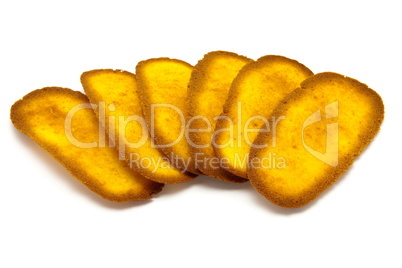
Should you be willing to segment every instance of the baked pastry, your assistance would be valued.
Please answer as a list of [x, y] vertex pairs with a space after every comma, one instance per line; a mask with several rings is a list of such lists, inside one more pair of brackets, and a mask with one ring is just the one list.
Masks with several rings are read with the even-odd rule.
[[189, 141], [192, 143], [191, 150], [193, 158], [197, 159], [197, 168], [205, 174], [223, 181], [238, 183], [247, 181], [246, 179], [237, 176], [221, 167], [226, 163], [221, 163], [219, 158], [216, 155], [212, 146], [213, 138], [216, 122], [223, 110], [223, 106], [227, 98], [232, 81], [237, 75], [243, 66], [252, 61], [251, 59], [230, 52], [220, 51], [215, 51], [207, 54], [195, 65], [191, 77], [188, 90], [188, 108], [190, 120], [188, 126], [192, 130], [189, 134]]
[[120, 161], [115, 148], [110, 148], [107, 139], [100, 134], [98, 120], [86, 96], [79, 92], [64, 88], [48, 87], [29, 93], [11, 107], [11, 120], [16, 128], [37, 143], [49, 153], [59, 162], [77, 179], [94, 192], [108, 200], [119, 202], [149, 199], [162, 190], [163, 185], [149, 180], [129, 168], [124, 161]]
[[83, 73], [81, 77], [81, 81], [85, 92], [91, 103], [99, 107], [95, 111], [98, 117], [106, 127], [108, 133], [110, 138], [114, 140], [116, 147], [120, 153], [120, 157], [125, 159], [134, 170], [151, 180], [162, 183], [178, 183], [188, 181], [194, 178], [195, 175], [180, 171], [170, 164], [166, 156], [159, 150], [152, 145], [147, 125], [144, 118], [138, 92], [137, 80], [135, 75], [126, 71], [106, 69], [104, 70], [94, 70]]
[[376, 92], [354, 79], [335, 73], [320, 73], [302, 82], [301, 87], [287, 96], [274, 111], [273, 116], [278, 117], [284, 117], [277, 126], [276, 133], [260, 133], [254, 143], [267, 146], [263, 148], [252, 148], [251, 151], [248, 175], [251, 183], [267, 199], [280, 206], [288, 208], [301, 207], [310, 202], [337, 180], [351, 165], [355, 159], [371, 141], [379, 130], [384, 116], [384, 107], [381, 98]]
[[224, 106], [222, 117], [217, 123], [215, 131], [216, 137], [215, 151], [218, 156], [227, 160], [227, 165], [223, 166], [229, 171], [238, 176], [247, 178], [247, 172], [248, 156], [254, 140], [260, 131], [267, 132], [274, 128], [277, 119], [270, 116], [274, 109], [285, 96], [297, 88], [301, 82], [313, 74], [308, 68], [296, 61], [280, 56], [265, 56], [254, 62], [248, 63], [240, 72], [234, 80], [231, 86], [228, 97]]
[[145, 117], [150, 127], [151, 136], [158, 148], [160, 148], [170, 160], [173, 165], [183, 171], [187, 171], [196, 174], [202, 174], [196, 167], [195, 159], [193, 158], [187, 138], [186, 125], [186, 121], [188, 117], [187, 104], [187, 90], [193, 66], [183, 61], [166, 58], [157, 58], [140, 62], [136, 68], [136, 72], [139, 91]]

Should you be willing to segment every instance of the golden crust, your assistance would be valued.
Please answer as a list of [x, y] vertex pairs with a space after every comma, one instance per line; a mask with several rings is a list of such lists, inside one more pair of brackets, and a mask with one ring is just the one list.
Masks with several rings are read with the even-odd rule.
[[[155, 125], [155, 132], [150, 134], [155, 143], [160, 146], [167, 145], [172, 143], [177, 140], [181, 132], [186, 128], [181, 123], [180, 118], [176, 112], [172, 108], [168, 108], [163, 111], [155, 109], [155, 114], [151, 119], [151, 108], [153, 104], [172, 105], [180, 110], [185, 120], [188, 116], [187, 109], [187, 89], [193, 67], [189, 64], [181, 60], [166, 58], [155, 58], [139, 62], [136, 68], [136, 72], [141, 101], [146, 120], [149, 126]], [[176, 144], [169, 146], [165, 146], [160, 148], [171, 161], [174, 166], [180, 170], [190, 172], [194, 174], [203, 174], [196, 168], [195, 161], [191, 155], [190, 147], [184, 135]]]
[[[121, 70], [101, 69], [84, 72], [81, 77], [81, 82], [88, 97], [91, 103], [96, 105], [103, 101], [106, 107], [113, 103], [115, 110], [105, 109], [105, 125], [109, 126], [109, 118], [121, 118], [126, 119], [132, 116], [144, 117], [139, 97], [136, 76], [129, 72]], [[130, 162], [130, 155], [135, 154], [145, 160], [152, 159], [154, 161], [148, 161], [149, 165], [137, 166], [133, 166], [137, 172], [151, 180], [162, 183], [180, 183], [193, 179], [195, 175], [188, 173], [184, 173], [172, 166], [161, 151], [151, 146], [151, 139], [148, 134], [147, 140], [142, 146], [131, 147], [124, 143], [125, 158], [128, 163]], [[143, 137], [143, 130], [140, 124], [130, 124], [126, 125], [125, 134], [123, 142], [139, 140]], [[118, 138], [120, 133], [118, 124], [115, 123], [113, 129], [105, 128], [108, 133], [112, 130]], [[117, 137], [115, 149], [120, 150], [120, 141]], [[95, 111], [99, 118], [98, 108]], [[144, 132], [149, 133], [147, 128]]]
[[[223, 110], [223, 106], [228, 95], [231, 83], [243, 66], [252, 61], [252, 60], [244, 56], [241, 56], [235, 53], [223, 51], [214, 51], [206, 54], [194, 67], [189, 84], [188, 91], [188, 102], [189, 118], [198, 116], [202, 116], [210, 122], [211, 126], [211, 131], [207, 132], [192, 132], [189, 137], [193, 143], [199, 145], [208, 145], [207, 147], [203, 146], [191, 146], [191, 150], [194, 158], [201, 154], [202, 163], [196, 167], [204, 173], [210, 176], [227, 182], [240, 183], [247, 181], [247, 179], [239, 177], [227, 171], [221, 167], [214, 167], [211, 163], [217, 157], [211, 144], [216, 122], [214, 118], [220, 115]], [[190, 127], [193, 129], [204, 129], [205, 127], [203, 122], [199, 120], [194, 120]]]
[[[224, 167], [230, 172], [240, 177], [247, 178], [247, 163], [248, 155], [252, 143], [256, 137], [258, 133], [247, 133], [247, 141], [244, 132], [247, 121], [255, 116], [261, 116], [268, 120], [272, 120], [269, 116], [281, 100], [288, 94], [297, 88], [303, 80], [313, 75], [312, 71], [302, 64], [294, 60], [282, 56], [270, 55], [260, 57], [257, 61], [249, 63], [243, 67], [233, 82], [230, 89], [228, 97], [225, 103], [222, 115], [229, 118], [233, 123], [233, 132], [234, 134], [231, 138], [228, 132], [222, 131], [230, 126], [227, 119], [222, 119], [218, 120], [215, 131], [219, 134], [216, 135], [216, 143], [223, 147], [219, 148], [214, 146], [215, 153], [221, 158], [229, 159], [229, 163]], [[260, 130], [264, 125], [263, 121], [259, 119], [250, 121], [251, 129]], [[238, 105], [241, 105], [241, 123], [238, 122]]]
[[[260, 149], [253, 148], [250, 155], [250, 159], [257, 159], [267, 154], [268, 151], [286, 155], [289, 166], [284, 170], [274, 169], [254, 168], [250, 166], [248, 173], [250, 181], [256, 190], [276, 205], [288, 208], [302, 207], [313, 200], [330, 186], [351, 166], [355, 159], [367, 146], [378, 132], [384, 117], [384, 106], [381, 98], [374, 90], [354, 79], [337, 74], [328, 72], [318, 74], [305, 80], [298, 89], [288, 95], [274, 111], [273, 115], [278, 117], [284, 115], [292, 120], [293, 128], [289, 129], [290, 125], [278, 126], [276, 139], [277, 143], [276, 148]], [[296, 125], [303, 122], [304, 117], [315, 109], [319, 110], [335, 100], [339, 106], [339, 117], [335, 118], [339, 126], [339, 132], [337, 142], [326, 145], [339, 147], [337, 154], [339, 161], [334, 167], [325, 163], [321, 160], [306, 153], [306, 144], [301, 144], [299, 135], [303, 135], [302, 127]], [[313, 137], [309, 142], [316, 146], [320, 145], [318, 134], [323, 133], [327, 136], [328, 127], [323, 131], [324, 127], [316, 125], [309, 134]], [[255, 141], [256, 144], [263, 144], [272, 140], [272, 133], [260, 133]], [[288, 143], [292, 139], [300, 142], [293, 142], [291, 147]], [[309, 112], [302, 112], [304, 107]], [[297, 165], [291, 164], [297, 161]]]
[[[162, 190], [163, 184], [153, 182], [136, 173], [126, 166], [123, 161], [118, 160], [118, 156], [115, 150], [107, 146], [103, 148], [98, 147], [85, 149], [73, 145], [68, 139], [64, 125], [67, 114], [75, 105], [88, 104], [88, 99], [80, 92], [71, 90], [66, 88], [48, 87], [31, 92], [16, 102], [11, 108], [10, 118], [16, 128], [38, 144], [50, 154], [74, 176], [92, 191], [106, 199], [117, 202], [151, 199], [153, 195], [158, 193]], [[87, 108], [78, 112], [71, 122], [72, 134], [84, 140], [90, 139], [97, 140], [98, 130], [98, 121], [94, 113]]]

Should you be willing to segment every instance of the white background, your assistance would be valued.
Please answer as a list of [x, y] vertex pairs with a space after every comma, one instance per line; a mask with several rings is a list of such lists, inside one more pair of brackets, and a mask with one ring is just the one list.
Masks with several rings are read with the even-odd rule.
[[[401, 216], [402, 194], [401, 150], [402, 96], [401, 76], [402, 54], [401, 28], [402, 22], [398, 1], [294, 1], [152, 1], [2, 1], [0, 5], [0, 60], [1, 76], [0, 93], [1, 147], [0, 204], [0, 267], [277, 267], [402, 267], [402, 223]], [[221, 182], [205, 176], [181, 185], [167, 185], [162, 193], [151, 201], [117, 204], [103, 200], [88, 190], [38, 146], [14, 129], [9, 119], [9, 109], [14, 102], [32, 90], [48, 86], [59, 86], [82, 90], [79, 78], [83, 71], [101, 68], [115, 68], [133, 71], [137, 61], [160, 56], [183, 59], [194, 65], [206, 53], [213, 50], [232, 51], [255, 59], [266, 54], [279, 54], [298, 60], [315, 72], [332, 71], [350, 76], [367, 84], [381, 95], [385, 103], [386, 117], [379, 135], [353, 166], [338, 182], [315, 201], [303, 208], [288, 210], [274, 206], [253, 190], [249, 184], [237, 185]]]

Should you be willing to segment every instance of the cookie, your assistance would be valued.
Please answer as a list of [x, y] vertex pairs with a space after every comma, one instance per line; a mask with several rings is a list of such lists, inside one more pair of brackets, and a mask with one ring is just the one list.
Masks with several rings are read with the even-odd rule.
[[172, 166], [166, 156], [159, 150], [152, 145], [147, 126], [143, 113], [139, 97], [136, 76], [130, 72], [118, 70], [104, 69], [106, 70], [94, 70], [83, 73], [81, 77], [81, 82], [85, 92], [91, 103], [98, 106], [95, 111], [106, 127], [108, 134], [114, 134], [108, 136], [113, 139], [120, 154], [130, 165], [134, 169], [142, 175], [151, 180], [162, 183], [178, 183], [188, 181], [196, 177], [192, 174], [184, 173]]
[[186, 121], [188, 117], [187, 104], [187, 90], [193, 68], [190, 64], [180, 60], [165, 58], [157, 58], [140, 62], [136, 68], [136, 72], [139, 91], [145, 117], [150, 127], [151, 136], [154, 140], [157, 147], [161, 149], [170, 160], [173, 165], [183, 171], [187, 171], [196, 174], [202, 174], [196, 167], [195, 159], [193, 158], [187, 138], [186, 125]]
[[129, 168], [124, 161], [120, 161], [115, 148], [110, 148], [108, 143], [102, 144], [105, 137], [102, 137], [97, 118], [86, 96], [79, 92], [64, 88], [50, 87], [31, 92], [15, 103], [11, 108], [11, 120], [15, 127], [34, 141], [47, 151], [75, 177], [91, 190], [106, 199], [119, 202], [149, 199], [162, 190], [163, 184], [157, 183], [147, 179]]
[[320, 73], [304, 81], [299, 88], [287, 96], [274, 111], [273, 116], [285, 118], [277, 125], [276, 133], [260, 133], [254, 143], [268, 146], [264, 148], [251, 148], [248, 175], [251, 183], [261, 194], [274, 203], [285, 208], [292, 208], [304, 206], [313, 200], [337, 180], [352, 164], [355, 159], [371, 141], [379, 130], [384, 116], [384, 106], [380, 96], [376, 92], [354, 79], [335, 73]]
[[237, 75], [243, 66], [252, 61], [251, 59], [230, 52], [220, 51], [215, 51], [207, 54], [195, 65], [191, 77], [188, 90], [188, 105], [189, 117], [192, 121], [188, 126], [193, 130], [189, 134], [189, 139], [192, 144], [191, 149], [193, 158], [197, 159], [197, 168], [205, 174], [212, 177], [228, 182], [240, 183], [248, 180], [237, 176], [225, 170], [221, 165], [224, 165], [216, 155], [212, 146], [213, 135], [218, 117], [223, 111], [223, 106], [227, 98], [232, 81]]
[[247, 168], [249, 152], [258, 132], [263, 131], [267, 132], [273, 130], [278, 119], [270, 117], [274, 109], [285, 96], [297, 88], [303, 80], [313, 75], [313, 74], [308, 68], [296, 61], [280, 56], [264, 56], [256, 61], [249, 63], [243, 67], [233, 82], [230, 89], [228, 97], [225, 103], [223, 113], [221, 117], [217, 122], [215, 133], [215, 141], [214, 148], [215, 152], [221, 159], [225, 159], [227, 163], [224, 167], [230, 172], [240, 177], [247, 178]]

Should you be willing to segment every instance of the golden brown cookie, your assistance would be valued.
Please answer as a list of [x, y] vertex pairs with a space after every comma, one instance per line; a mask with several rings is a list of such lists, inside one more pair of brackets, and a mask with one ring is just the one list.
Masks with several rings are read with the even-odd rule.
[[371, 141], [379, 130], [384, 116], [384, 107], [380, 96], [374, 91], [356, 80], [334, 73], [320, 73], [304, 81], [299, 89], [288, 95], [276, 109], [272, 115], [285, 118], [277, 125], [276, 133], [260, 133], [254, 143], [260, 145], [267, 145], [267, 147], [258, 149], [254, 147], [251, 151], [248, 175], [253, 186], [267, 199], [280, 206], [288, 208], [301, 207], [310, 202], [337, 180], [349, 167], [355, 159]]
[[89, 71], [82, 74], [81, 81], [85, 91], [91, 103], [99, 106], [95, 111], [98, 117], [106, 127], [108, 134], [113, 133], [113, 136], [109, 135], [114, 141], [122, 157], [139, 173], [151, 180], [162, 183], [178, 183], [188, 181], [194, 178], [195, 175], [183, 172], [171, 165], [165, 155], [151, 144], [151, 140], [146, 122], [144, 118], [138, 92], [137, 80], [135, 75], [126, 71], [106, 69]]
[[136, 71], [139, 91], [144, 113], [147, 121], [150, 127], [150, 132], [156, 144], [165, 154], [171, 161], [174, 166], [181, 170], [197, 174], [202, 174], [196, 167], [195, 160], [192, 156], [186, 134], [186, 121], [188, 117], [187, 104], [187, 89], [193, 67], [186, 62], [174, 59], [164, 58], [157, 58], [140, 62], [136, 67]]
[[251, 62], [244, 66], [232, 83], [224, 108], [222, 118], [217, 121], [215, 132], [214, 149], [216, 154], [228, 164], [224, 166], [229, 171], [238, 176], [247, 178], [247, 170], [248, 158], [251, 146], [259, 131], [271, 131], [277, 123], [275, 118], [270, 117], [271, 113], [283, 98], [298, 87], [302, 81], [314, 74], [308, 68], [296, 61], [280, 56], [264, 56], [255, 62]]
[[192, 144], [191, 149], [193, 158], [197, 159], [197, 168], [205, 174], [223, 181], [238, 183], [248, 181], [245, 179], [237, 176], [225, 170], [220, 166], [224, 165], [216, 155], [212, 146], [212, 140], [217, 118], [223, 111], [223, 106], [226, 100], [233, 80], [243, 66], [252, 61], [251, 59], [230, 52], [220, 51], [215, 51], [207, 54], [195, 66], [191, 76], [188, 92], [188, 99], [189, 123], [189, 127], [193, 130], [189, 134], [189, 139]]
[[109, 147], [109, 143], [103, 143], [104, 137], [94, 112], [85, 95], [79, 92], [64, 88], [50, 87], [31, 92], [15, 103], [11, 108], [11, 120], [16, 128], [37, 143], [48, 152], [59, 162], [77, 179], [94, 192], [106, 199], [119, 202], [149, 199], [155, 194], [162, 190], [163, 185], [149, 180], [129, 168], [124, 161], [119, 160], [116, 150]]

